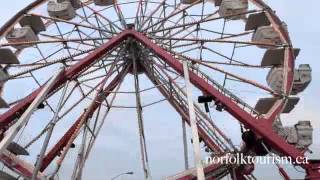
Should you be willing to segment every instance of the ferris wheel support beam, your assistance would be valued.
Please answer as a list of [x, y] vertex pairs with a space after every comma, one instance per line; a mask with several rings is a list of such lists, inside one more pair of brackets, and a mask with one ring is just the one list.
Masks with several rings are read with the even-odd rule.
[[[40, 170], [41, 172], [45, 170], [52, 161], [67, 144], [69, 140], [72, 135], [76, 130], [83, 117], [86, 113], [84, 111], [79, 117], [78, 119], [68, 130], [62, 137], [46, 155], [43, 159], [42, 164]], [[121, 83], [122, 78], [127, 74], [129, 68], [127, 67], [126, 67], [118, 73], [116, 77], [111, 81], [103, 91], [104, 95], [105, 98], [109, 96], [114, 89], [115, 89], [117, 85]], [[103, 101], [95, 101], [94, 105], [93, 103], [92, 109], [87, 116], [88, 117], [93, 114], [94, 111], [99, 107], [102, 102]]]
[[145, 133], [144, 128], [143, 115], [142, 111], [143, 109], [141, 104], [140, 87], [138, 71], [138, 61], [136, 57], [137, 55], [133, 47], [130, 48], [130, 52], [132, 59], [133, 64], [132, 66], [134, 77], [134, 82], [136, 101], [136, 107], [138, 123], [138, 127], [140, 144], [141, 161], [142, 161], [143, 170], [145, 177], [145, 179], [152, 179], [149, 163], [147, 149]]
[[189, 169], [188, 154], [187, 138], [186, 129], [186, 120], [182, 119], [182, 128], [183, 144], [184, 152], [184, 156], [185, 170]]
[[[268, 120], [262, 117], [256, 118], [247, 112], [242, 110], [237, 104], [228, 97], [223, 94], [216, 89], [206, 81], [196, 74], [195, 72], [189, 71], [190, 76], [190, 80], [192, 84], [202, 91], [214, 97], [219, 101], [225, 106], [227, 111], [237, 119], [260, 136], [271, 146], [277, 151], [284, 155], [290, 156], [294, 159], [304, 157], [304, 154], [293, 146], [287, 143], [286, 141], [273, 131], [271, 124]], [[183, 76], [183, 65], [176, 59], [166, 51], [155, 44], [149, 39], [141, 33], [135, 31], [131, 31], [131, 36], [133, 36], [144, 45], [149, 48], [164, 61], [171, 67], [176, 70], [179, 74]], [[310, 164], [303, 164], [302, 167], [306, 168], [310, 168]]]
[[[294, 160], [299, 157], [304, 157], [303, 152], [297, 150], [294, 146], [290, 145], [282, 138], [274, 132], [271, 125], [276, 113], [284, 107], [285, 102], [281, 103], [280, 104], [267, 119], [262, 117], [256, 118], [238, 106], [233, 100], [222, 93], [194, 72], [190, 71], [190, 80], [193, 85], [204, 92], [214, 97], [225, 106], [227, 111], [246, 126], [254, 131], [258, 135], [264, 139], [268, 145], [272, 147], [283, 155], [291, 156]], [[103, 45], [66, 71], [64, 76], [56, 82], [51, 92], [57, 89], [68, 80], [72, 79], [78, 76], [78, 74], [93, 63], [118, 44], [130, 36], [141, 42], [142, 44], [151, 49], [158, 56], [181, 75], [183, 75], [183, 67], [181, 63], [166, 51], [154, 43], [143, 34], [132, 30], [125, 30], [113, 38]], [[35, 91], [9, 110], [0, 116], [0, 128], [4, 129], [13, 124], [9, 124], [17, 117], [17, 115], [26, 109], [40, 92], [42, 87], [41, 87]], [[319, 165], [305, 164], [302, 167], [306, 168], [309, 174], [318, 175], [320, 176], [320, 172], [311, 168], [319, 168]], [[287, 50], [287, 56], [292, 57], [292, 52], [290, 46]], [[286, 62], [286, 68], [292, 68], [293, 62]], [[292, 75], [286, 78], [286, 85], [292, 81]], [[283, 35], [283, 39], [285, 39], [286, 35]]]
[[[235, 103], [229, 98], [225, 96], [218, 91], [209, 84], [203, 79], [193, 72], [189, 70], [190, 78], [191, 83], [201, 90], [213, 96], [218, 100], [220, 100], [223, 104], [227, 106], [227, 110], [235, 117], [240, 120], [245, 124], [251, 126], [255, 131], [259, 130], [259, 134], [265, 134], [261, 128], [257, 124], [262, 125], [260, 126], [265, 126], [266, 124], [261, 122], [265, 119], [258, 120], [253, 117], [248, 113], [244, 111]], [[181, 62], [180, 62], [171, 55], [148, 39], [147, 37], [140, 33], [133, 31], [132, 30], [132, 34], [136, 39], [149, 48], [172, 68], [178, 72], [179, 74], [183, 76], [183, 66]], [[300, 155], [301, 153], [293, 149], [294, 157]], [[271, 128], [266, 129], [272, 129]]]
[[[65, 71], [63, 75], [59, 77], [59, 78], [50, 90], [49, 95], [52, 91], [53, 92], [59, 88], [65, 83], [69, 80], [71, 80], [75, 79], [79, 76], [80, 72], [84, 70], [86, 68], [91, 65], [121, 42], [127, 38], [128, 33], [129, 32], [125, 31], [116, 36], [113, 38], [111, 38], [108, 42], [101, 46], [99, 48]], [[40, 92], [43, 87], [40, 87], [22, 100], [14, 106], [0, 116], [0, 129], [5, 129], [9, 128], [12, 124], [11, 124], [18, 115], [19, 114], [23, 113], [37, 96]]]
[[186, 86], [188, 103], [189, 115], [191, 129], [192, 133], [193, 141], [193, 147], [194, 153], [195, 159], [194, 157], [195, 164], [197, 171], [197, 179], [202, 180], [206, 179], [205, 178], [202, 164], [201, 159], [201, 154], [199, 138], [195, 112], [194, 106], [192, 98], [192, 86], [189, 77], [189, 69], [188, 65], [186, 61], [184, 61], [183, 64], [183, 68]]

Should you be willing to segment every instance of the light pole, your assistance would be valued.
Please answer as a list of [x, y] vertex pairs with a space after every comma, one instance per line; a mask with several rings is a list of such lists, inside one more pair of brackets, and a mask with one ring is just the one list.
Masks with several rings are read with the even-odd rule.
[[128, 172], [127, 172], [119, 174], [116, 176], [110, 179], [113, 180], [123, 175], [132, 175], [135, 173], [131, 171], [130, 171]]

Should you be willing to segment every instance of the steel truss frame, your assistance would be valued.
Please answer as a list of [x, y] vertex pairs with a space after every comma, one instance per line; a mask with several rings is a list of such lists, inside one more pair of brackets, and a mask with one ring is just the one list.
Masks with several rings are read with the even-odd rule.
[[[272, 127], [272, 123], [277, 116], [272, 115], [267, 117], [255, 116], [251, 113], [245, 111], [239, 106], [237, 102], [220, 89], [216, 87], [207, 79], [194, 69], [189, 69], [190, 80], [193, 85], [206, 94], [213, 96], [215, 100], [220, 102], [224, 106], [226, 111], [251, 130], [264, 141], [267, 145], [271, 147], [282, 155], [290, 156], [294, 159], [300, 157], [304, 157], [304, 153], [298, 150], [293, 146], [288, 144], [286, 141], [273, 131]], [[130, 38], [135, 40], [151, 50], [156, 55], [179, 74], [183, 77], [183, 68], [182, 63], [143, 34], [131, 29], [127, 29], [114, 37], [77, 63], [65, 71], [63, 75], [59, 77], [50, 90], [51, 93], [53, 93], [69, 80], [74, 80], [84, 70], [95, 62], [105, 54], [122, 42]], [[43, 87], [42, 86], [0, 116], [0, 127], [4, 132], [13, 124], [15, 119], [21, 115], [28, 107], [38, 95]], [[44, 159], [41, 171], [43, 171], [58, 154], [59, 151], [65, 147], [68, 141], [77, 128], [78, 124], [84, 115], [81, 115], [72, 127], [68, 131], [65, 135], [47, 155]], [[300, 166], [306, 169], [307, 174], [306, 178], [311, 179], [318, 179], [320, 175], [319, 169], [320, 163], [308, 163]], [[107, 87], [108, 92], [114, 88], [121, 81], [120, 77], [125, 75], [128, 72], [122, 71]], [[206, 143], [210, 148], [215, 149], [213, 140], [205, 136], [200, 131], [199, 135], [202, 136]], [[94, 103], [90, 108], [90, 112], [85, 115], [86, 121], [91, 115], [99, 105]], [[284, 100], [276, 111], [281, 110], [281, 106], [285, 104]], [[287, 47], [287, 52], [292, 52], [292, 47]], [[288, 77], [287, 82], [292, 81], [291, 77]], [[183, 118], [186, 120], [189, 118]]]

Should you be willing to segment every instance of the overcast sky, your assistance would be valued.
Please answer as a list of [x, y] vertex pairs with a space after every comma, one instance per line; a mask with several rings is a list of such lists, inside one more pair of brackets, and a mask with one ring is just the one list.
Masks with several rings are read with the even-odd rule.
[[[299, 95], [301, 99], [298, 105], [291, 114], [285, 117], [285, 123], [289, 125], [295, 124], [299, 120], [311, 120], [314, 128], [314, 143], [311, 149], [315, 152], [312, 156], [320, 158], [320, 141], [318, 137], [320, 136], [320, 111], [319, 113], [320, 103], [319, 98], [320, 78], [319, 74], [320, 70], [320, 61], [317, 54], [320, 50], [320, 40], [319, 35], [320, 31], [319, 16], [320, 1], [316, 0], [301, 1], [283, 0], [265, 0], [276, 12], [279, 16], [288, 26], [291, 38], [295, 47], [301, 48], [301, 52], [299, 56], [296, 60], [298, 64], [310, 64], [313, 71], [313, 80], [308, 89]], [[142, 179], [141, 167], [136, 165], [140, 162], [138, 144], [137, 125], [136, 121], [127, 121], [128, 117], [135, 117], [135, 111], [123, 110], [119, 110], [112, 114], [107, 124], [109, 131], [105, 132], [100, 137], [97, 148], [93, 149], [95, 154], [89, 161], [85, 171], [90, 173], [83, 178], [97, 180], [107, 179], [119, 173], [127, 171], [134, 171], [135, 175], [128, 177], [123, 177], [123, 179]], [[152, 168], [156, 170], [151, 172], [154, 179], [160, 179], [183, 169], [182, 159], [183, 159], [182, 153], [170, 153], [172, 148], [176, 151], [182, 152], [180, 129], [175, 128], [181, 126], [180, 121], [174, 121], [180, 117], [169, 107], [167, 103], [163, 103], [151, 108], [150, 111], [145, 113], [146, 129], [157, 127], [157, 132], [161, 132], [167, 134], [172, 134], [170, 138], [162, 139], [160, 134], [154, 134], [150, 133], [147, 140], [149, 143], [148, 150], [155, 153], [159, 148], [163, 149], [157, 154], [150, 154], [150, 160]], [[33, 0], [11, 0], [1, 2], [0, 13], [0, 25], [3, 24], [19, 10], [29, 4]], [[259, 177], [267, 177], [270, 171], [265, 171], [264, 167], [259, 167], [256, 175]], [[61, 173], [61, 179], [65, 179], [63, 174], [69, 174], [72, 169], [64, 169]], [[166, 110], [161, 111], [161, 116], [155, 116], [155, 112], [162, 108]], [[300, 177], [300, 174], [293, 171], [294, 177]], [[172, 123], [168, 124], [167, 120], [172, 120]], [[127, 80], [132, 82], [132, 77], [130, 78]], [[74, 166], [65, 166], [72, 168]], [[122, 100], [127, 98], [124, 96]]]

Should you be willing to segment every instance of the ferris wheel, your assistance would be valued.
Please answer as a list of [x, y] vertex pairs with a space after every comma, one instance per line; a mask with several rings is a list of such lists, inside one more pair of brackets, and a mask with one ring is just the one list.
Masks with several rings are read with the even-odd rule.
[[[303, 157], [312, 150], [308, 149], [312, 142], [312, 127], [310, 121], [299, 121], [296, 125], [288, 127], [283, 125], [283, 115], [290, 113], [299, 102], [299, 94], [305, 90], [311, 81], [311, 66], [302, 63], [295, 65], [300, 49], [294, 47], [289, 36], [290, 29], [263, 0], [80, 0], [36, 0], [13, 16], [0, 30], [0, 82], [1, 89], [0, 106], [1, 110], [0, 121], [1, 136], [0, 147], [0, 160], [3, 166], [0, 176], [6, 179], [18, 178], [33, 179], [57, 179], [62, 169], [67, 165], [72, 164], [72, 175], [61, 179], [81, 179], [86, 172], [86, 162], [95, 155], [92, 151], [101, 132], [108, 131], [109, 115], [114, 109], [134, 109], [136, 117], [126, 117], [137, 120], [140, 162], [136, 162], [145, 179], [159, 179], [152, 176], [152, 172], [162, 170], [152, 168], [149, 156], [157, 152], [150, 151], [148, 144], [148, 136], [153, 130], [148, 131], [144, 125], [146, 109], [166, 101], [179, 115], [183, 127], [172, 127], [182, 132], [183, 151], [179, 152], [184, 159], [181, 171], [174, 174], [167, 174], [166, 179], [221, 179], [229, 177], [233, 179], [257, 179], [254, 175], [255, 164], [223, 163], [204, 164], [200, 162], [203, 157], [234, 156], [240, 153], [245, 156], [285, 156], [295, 159]], [[304, 169], [306, 179], [320, 179], [320, 161], [312, 160], [307, 163], [296, 165]], [[116, 105], [117, 97], [129, 94], [134, 97], [134, 106], [125, 106], [126, 98], [121, 98], [122, 105]], [[276, 164], [280, 175], [285, 179], [290, 179], [290, 173], [285, 171], [281, 164]], [[231, 134], [236, 128], [240, 137], [240, 145]], [[165, 116], [165, 110], [158, 109], [154, 116]], [[192, 149], [195, 163], [190, 162], [188, 150]], [[236, 120], [237, 127], [228, 124], [229, 119]], [[147, 103], [143, 99], [145, 92], [150, 94]], [[123, 84], [126, 78], [132, 78], [133, 82]], [[122, 86], [131, 87], [132, 91], [124, 91]], [[75, 158], [67, 158], [71, 154], [76, 154]], [[158, 134], [170, 138], [170, 134]]]

